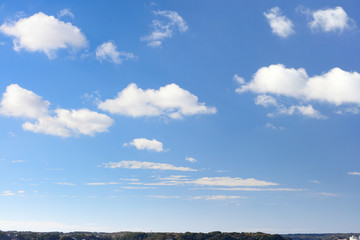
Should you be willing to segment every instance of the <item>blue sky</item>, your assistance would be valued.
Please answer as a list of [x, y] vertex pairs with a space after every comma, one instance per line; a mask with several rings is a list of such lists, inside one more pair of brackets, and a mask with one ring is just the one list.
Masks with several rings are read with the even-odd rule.
[[0, 230], [65, 231], [195, 231], [261, 231], [273, 233], [317, 232], [359, 232], [360, 196], [360, 129], [358, 124], [360, 111], [360, 92], [359, 3], [355, 0], [333, 1], [106, 1], [0, 1], [0, 89], [1, 93], [0, 112]]

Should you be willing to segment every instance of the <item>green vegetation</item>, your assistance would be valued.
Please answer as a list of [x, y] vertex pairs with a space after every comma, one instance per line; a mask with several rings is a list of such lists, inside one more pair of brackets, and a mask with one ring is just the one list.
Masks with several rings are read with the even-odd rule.
[[47, 233], [25, 232], [0, 232], [0, 240], [285, 240], [287, 239], [279, 235], [274, 235], [262, 233], [223, 233], [218, 231], [207, 233], [193, 233], [189, 232], [183, 233], [155, 233], [133, 232], [102, 233], [75, 232], [69, 233], [63, 233], [59, 232]]
[[349, 237], [355, 235], [355, 236], [359, 236], [360, 234], [358, 233], [345, 233], [347, 234], [341, 233], [328, 233], [324, 234], [292, 234], [282, 235], [287, 238], [291, 238], [293, 240], [332, 240], [345, 239], [349, 239]]

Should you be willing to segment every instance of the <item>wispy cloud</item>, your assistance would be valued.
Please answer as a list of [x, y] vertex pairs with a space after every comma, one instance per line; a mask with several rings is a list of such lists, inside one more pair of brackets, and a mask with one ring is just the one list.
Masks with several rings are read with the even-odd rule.
[[12, 196], [17, 195], [15, 193], [9, 190], [5, 190], [7, 191], [2, 191], [4, 192], [0, 193], [0, 196]]
[[75, 186], [75, 184], [74, 183], [64, 182], [59, 182], [56, 184], [66, 186]]
[[248, 199], [248, 197], [242, 196], [234, 196], [218, 195], [207, 195], [203, 196], [196, 196], [191, 198], [191, 199], [198, 200], [202, 199], [203, 200], [226, 200], [243, 199]]
[[360, 172], [348, 172], [349, 175], [359, 175], [360, 177]]
[[190, 181], [187, 183], [192, 183], [197, 185], [208, 186], [228, 186], [232, 187], [243, 186], [253, 186], [251, 187], [260, 186], [271, 186], [278, 185], [280, 184], [266, 181], [258, 180], [254, 178], [249, 178], [245, 179], [237, 177], [205, 177]]
[[86, 183], [86, 185], [91, 186], [101, 186], [108, 185], [108, 183], [104, 182], [93, 182], [89, 183]]
[[7, 196], [5, 197], [14, 196], [18, 196], [23, 197], [25, 193], [25, 191], [23, 190], [19, 190], [15, 192], [9, 190], [5, 190], [7, 191], [0, 192], [0, 196]]
[[266, 123], [265, 127], [273, 130], [278, 130], [282, 131], [286, 129], [285, 127], [280, 126], [276, 126], [271, 123], [267, 122], [269, 123]]
[[143, 169], [162, 170], [185, 171], [197, 171], [197, 170], [187, 167], [177, 167], [173, 165], [164, 163], [145, 162], [137, 161], [122, 161], [118, 162], [113, 162], [105, 163], [102, 165], [106, 168], [118, 168], [137, 169]]
[[320, 193], [316, 193], [314, 194], [318, 196], [329, 197], [334, 197], [338, 196], [338, 194], [325, 192], [318, 192]]
[[163, 199], [177, 199], [181, 197], [179, 196], [174, 196], [160, 195], [149, 195], [148, 197], [152, 198]]
[[65, 9], [60, 10], [58, 14], [58, 18], [64, 17], [68, 17], [72, 18], [76, 17], [74, 15], [69, 8], [65, 8]]
[[158, 47], [162, 45], [162, 41], [173, 36], [175, 30], [178, 30], [183, 33], [188, 30], [188, 26], [184, 19], [175, 11], [164, 10], [166, 11], [154, 11], [154, 15], [159, 17], [163, 17], [163, 20], [157, 19], [152, 21], [153, 31], [148, 35], [141, 37], [140, 40], [143, 41], [148, 42], [148, 46], [154, 47]]
[[15, 163], [23, 163], [27, 161], [23, 160], [13, 160], [10, 162]]
[[[243, 190], [248, 189], [248, 191], [255, 190], [261, 191], [257, 188], [250, 188], [253, 187], [259, 187], [276, 186], [280, 184], [272, 182], [266, 181], [258, 180], [254, 178], [249, 178], [245, 179], [236, 177], [205, 177], [194, 179], [190, 179], [186, 176], [172, 176], [164, 178], [158, 178], [159, 182], [151, 182], [145, 183], [139, 182], [135, 184], [141, 185], [156, 186], [173, 186], [180, 185], [205, 186], [212, 187], [216, 186], [223, 187], [229, 187], [227, 188], [216, 188], [216, 190]], [[235, 188], [237, 187], [250, 187], [248, 188]]]
[[270, 191], [270, 192], [274, 191], [278, 191], [283, 192], [281, 191], [288, 192], [295, 192], [304, 191], [303, 189], [289, 188], [259, 188], [255, 187], [251, 188], [250, 187], [240, 188], [236, 187], [233, 187], [229, 188], [202, 188], [204, 189], [213, 190], [230, 191], [246, 191], [257, 192]]
[[108, 61], [117, 64], [121, 64], [123, 61], [136, 58], [134, 54], [129, 52], [118, 51], [116, 46], [114, 42], [110, 41], [106, 42], [105, 42], [97, 47], [95, 51], [96, 57], [100, 62], [104, 61]]
[[193, 163], [197, 162], [197, 159], [196, 159], [192, 157], [186, 157], [185, 160]]

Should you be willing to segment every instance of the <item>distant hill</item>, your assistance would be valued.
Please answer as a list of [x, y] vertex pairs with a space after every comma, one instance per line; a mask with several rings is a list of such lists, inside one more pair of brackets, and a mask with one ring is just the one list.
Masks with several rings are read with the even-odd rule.
[[290, 240], [278, 234], [268, 234], [259, 232], [255, 233], [239, 233], [235, 232], [229, 233], [224, 233], [219, 231], [206, 233], [193, 233], [189, 232], [183, 233], [165, 233], [159, 232], [155, 233], [135, 232], [100, 233], [82, 232], [63, 233], [59, 232], [44, 233], [38, 232], [19, 232], [15, 231], [3, 232], [0, 231], [0, 240]]
[[360, 234], [360, 233], [326, 233], [322, 234], [291, 234], [281, 235], [286, 238], [290, 238], [293, 240], [332, 240], [345, 239], [349, 239], [350, 236], [359, 236]]

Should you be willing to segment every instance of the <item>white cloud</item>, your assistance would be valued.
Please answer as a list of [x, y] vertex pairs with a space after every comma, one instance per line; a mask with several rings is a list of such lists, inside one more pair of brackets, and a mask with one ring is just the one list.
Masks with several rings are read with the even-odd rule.
[[157, 178], [160, 180], [168, 180], [172, 181], [183, 180], [187, 180], [188, 178], [188, 176], [184, 175], [172, 175], [168, 177]]
[[360, 177], [360, 172], [348, 172], [349, 175], [359, 175]]
[[[255, 103], [256, 105], [260, 105], [264, 107], [274, 107], [276, 108], [276, 112], [267, 114], [270, 117], [274, 117], [278, 115], [288, 115], [290, 116], [296, 114], [311, 118], [320, 119], [326, 118], [326, 117], [322, 115], [319, 111], [315, 110], [311, 104], [310, 106], [310, 104], [306, 106], [302, 105], [293, 105], [289, 107], [287, 107], [283, 104], [278, 103], [278, 101], [273, 97], [268, 95], [262, 94], [263, 95], [258, 95], [255, 99]], [[268, 128], [275, 129], [273, 130], [278, 129], [273, 125], [267, 122], [266, 127]], [[284, 130], [284, 128], [280, 127], [279, 130]]]
[[336, 111], [335, 112], [335, 113], [340, 114], [353, 114], [357, 115], [355, 114], [360, 114], [360, 108], [358, 107], [346, 107], [346, 108]]
[[161, 152], [164, 151], [163, 146], [163, 144], [155, 139], [150, 140], [145, 138], [137, 138], [139, 139], [134, 139], [130, 142], [128, 143], [124, 143], [124, 146], [130, 146], [128, 145], [135, 146], [137, 149], [142, 150], [152, 150], [157, 152]]
[[177, 167], [173, 165], [169, 164], [161, 163], [148, 162], [134, 161], [121, 161], [119, 162], [115, 162], [103, 163], [104, 167], [109, 168], [117, 168], [136, 169], [145, 169], [164, 170], [183, 171], [197, 171], [197, 170], [186, 167]]
[[354, 20], [348, 17], [347, 13], [345, 11], [342, 7], [338, 6], [338, 7], [319, 10], [315, 11], [311, 13], [313, 19], [309, 24], [310, 28], [313, 30], [321, 30], [327, 32], [334, 32], [338, 31], [341, 32], [346, 29], [350, 28], [354, 26]]
[[318, 196], [329, 197], [334, 197], [339, 196], [337, 194], [325, 192], [321, 192], [320, 193], [316, 193], [314, 194]]
[[56, 184], [60, 185], [65, 186], [75, 186], [75, 184], [67, 182], [59, 182]]
[[74, 18], [74, 15], [69, 8], [65, 8], [67, 9], [63, 9], [59, 11], [58, 16], [59, 18], [63, 17], [67, 17], [65, 16], [72, 18]]
[[248, 91], [252, 91], [258, 93], [270, 93], [278, 95], [284, 95], [290, 97], [301, 97], [305, 87], [308, 76], [304, 68], [297, 69], [291, 68], [286, 68], [284, 65], [278, 64], [276, 65], [271, 65], [268, 67], [263, 67], [258, 70], [255, 74], [252, 80], [248, 83], [241, 86], [240, 88], [236, 89], [236, 92], [240, 93]]
[[197, 196], [192, 198], [192, 199], [197, 200], [201, 199], [206, 200], [226, 200], [243, 199], [247, 199], [247, 197], [241, 196], [233, 196], [217, 195], [208, 195], [204, 196]]
[[281, 11], [279, 7], [275, 7], [270, 9], [266, 12], [264, 12], [264, 16], [265, 16], [271, 28], [273, 33], [283, 38], [286, 38], [295, 33], [294, 28], [293, 30], [294, 25], [293, 25], [292, 21], [285, 16], [281, 15]]
[[4, 192], [0, 193], [0, 196], [12, 196], [16, 195], [16, 194], [8, 190], [6, 191], [2, 191]]
[[272, 125], [274, 124], [267, 122], [269, 123], [266, 123], [265, 127], [270, 129], [277, 130], [282, 130], [280, 131], [287, 129], [284, 127], [278, 126]]
[[95, 53], [96, 53], [96, 57], [100, 62], [105, 60], [116, 64], [120, 64], [124, 61], [126, 60], [135, 58], [135, 56], [133, 53], [118, 51], [116, 45], [111, 41], [107, 41], [109, 42], [104, 42], [104, 43], [97, 47]]
[[[237, 177], [204, 177], [192, 180], [187, 178], [186, 176], [179, 176], [177, 179], [175, 176], [168, 178], [159, 178], [160, 182], [150, 183], [135, 183], [139, 185], [162, 186], [190, 185], [211, 186], [216, 186], [229, 187], [232, 189], [245, 190], [245, 188], [233, 188], [236, 187], [255, 187], [276, 186], [280, 184], [266, 181], [258, 180], [254, 178], [249, 178], [245, 179]], [[250, 189], [260, 189], [258, 188], [246, 188]], [[220, 190], [219, 188], [215, 190]], [[224, 190], [226, 189], [221, 189]]]
[[62, 109], [60, 108], [53, 111], [48, 110], [50, 104], [48, 101], [44, 101], [42, 98], [31, 91], [25, 89], [16, 84], [12, 84], [7, 87], [0, 104], [0, 115], [28, 118], [36, 121], [34, 123], [26, 122], [23, 125], [23, 129], [37, 133], [41, 133], [65, 137], [75, 136], [80, 134], [93, 136], [96, 133], [104, 132], [113, 124], [113, 120], [106, 115], [91, 111], [87, 109], [72, 110]]
[[324, 119], [327, 118], [318, 111], [314, 109], [312, 105], [306, 105], [308, 106], [300, 105], [295, 105], [288, 107], [288, 108], [283, 105], [278, 105], [277, 108], [277, 112], [268, 114], [268, 116], [283, 115], [287, 115], [292, 116], [290, 115], [298, 114], [306, 117], [318, 119]]
[[190, 181], [187, 183], [192, 183], [197, 185], [208, 186], [227, 186], [231, 187], [244, 186], [254, 187], [259, 186], [270, 186], [279, 185], [276, 183], [259, 180], [253, 178], [249, 178], [245, 179], [236, 177], [235, 178], [231, 177], [205, 177]]
[[[137, 190], [152, 189], [156, 189], [156, 187], [144, 187], [130, 186], [125, 186], [120, 188], [122, 188], [122, 189]], [[116, 191], [121, 191], [119, 190], [113, 190]]]
[[185, 160], [193, 163], [196, 162], [198, 161], [194, 158], [192, 157], [186, 157]]
[[166, 116], [173, 119], [179, 119], [185, 116], [199, 114], [216, 114], [216, 107], [208, 107], [203, 103], [198, 103], [198, 97], [183, 89], [174, 83], [161, 87], [157, 90], [153, 89], [149, 89], [143, 90], [133, 83], [128, 85], [125, 89], [118, 93], [117, 97], [113, 99], [109, 99], [99, 103], [98, 107], [103, 110], [115, 114], [137, 117], [148, 116]]
[[237, 74], [236, 73], [233, 77], [233, 80], [239, 84], [244, 84], [245, 82], [244, 78], [241, 77]]
[[24, 160], [12, 160], [12, 163], [23, 163], [27, 161]]
[[258, 95], [255, 99], [255, 103], [256, 105], [260, 105], [266, 107], [273, 106], [277, 106], [278, 104], [275, 98], [271, 96], [263, 94], [262, 95]]
[[165, 10], [167, 11], [156, 11], [153, 13], [157, 16], [165, 17], [164, 21], [158, 20], [153, 20], [152, 23], [153, 31], [151, 34], [141, 37], [140, 41], [144, 41], [148, 42], [148, 46], [155, 47], [157, 47], [161, 45], [163, 40], [167, 38], [171, 38], [172, 37], [175, 30], [177, 29], [181, 32], [185, 32], [188, 30], [188, 26], [184, 19], [176, 12], [175, 11], [171, 11]]
[[31, 91], [25, 89], [16, 84], [11, 84], [6, 88], [6, 92], [3, 94], [1, 102], [0, 114], [7, 116], [19, 117], [30, 118], [34, 119], [44, 117], [48, 115], [48, 108], [50, 104], [48, 101], [44, 101], [42, 98]]
[[278, 114], [292, 115], [296, 113], [309, 117], [320, 118], [325, 118], [321, 114], [310, 105], [295, 105], [287, 107], [279, 103], [275, 97], [266, 95], [267, 94], [272, 94], [279, 97], [280, 96], [290, 97], [302, 101], [314, 101], [328, 103], [337, 106], [345, 104], [353, 104], [357, 106], [360, 104], [360, 74], [356, 72], [348, 72], [338, 68], [334, 68], [327, 72], [317, 76], [309, 77], [303, 68], [296, 69], [292, 68], [286, 68], [283, 64], [278, 64], [260, 68], [254, 75], [251, 81], [242, 85], [236, 89], [237, 94], [249, 91], [260, 94], [255, 100], [255, 103], [266, 107], [273, 106], [277, 107]]
[[160, 195], [151, 195], [147, 197], [162, 199], [177, 199], [181, 197], [177, 196], [174, 196]]
[[57, 19], [53, 16], [49, 16], [41, 12], [40, 12], [27, 18], [22, 18], [17, 21], [4, 23], [4, 24], [0, 26], [0, 31], [5, 34], [14, 38], [13, 42], [15, 51], [19, 51], [22, 49], [32, 52], [43, 52], [50, 58], [56, 57], [56, 51], [60, 49], [69, 49], [74, 50], [86, 47], [87, 43], [86, 37], [83, 34], [78, 27], [74, 26], [70, 23], [61, 21]]
[[23, 129], [37, 133], [41, 133], [58, 136], [67, 137], [75, 136], [81, 134], [86, 135], [93, 136], [97, 133], [105, 132], [113, 124], [113, 120], [106, 115], [91, 111], [87, 109], [72, 110], [62, 109], [55, 110], [56, 116], [49, 116], [44, 118], [40, 118], [34, 123], [27, 122], [23, 125]]
[[321, 182], [317, 180], [310, 180], [311, 183], [317, 184], [321, 184]]

